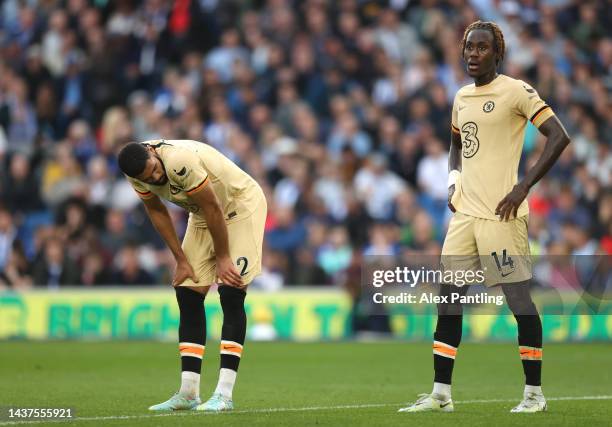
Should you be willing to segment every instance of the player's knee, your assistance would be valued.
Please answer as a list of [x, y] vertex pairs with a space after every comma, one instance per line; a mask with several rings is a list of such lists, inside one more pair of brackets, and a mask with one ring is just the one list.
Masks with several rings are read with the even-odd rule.
[[529, 290], [529, 281], [524, 282], [508, 284], [503, 285], [502, 287], [508, 306], [514, 315], [537, 315], [538, 313], [537, 309], [531, 297]]
[[538, 311], [535, 305], [532, 300], [527, 301], [508, 301], [508, 305], [510, 309], [513, 314], [518, 316], [529, 315], [538, 315]]
[[175, 287], [176, 298], [179, 306], [179, 308], [198, 307], [202, 306], [204, 298], [204, 295], [200, 293], [185, 287]]
[[244, 301], [246, 296], [246, 292], [244, 290], [233, 287], [226, 285], [221, 285], [218, 289], [220, 297], [221, 306], [224, 313], [229, 312], [233, 312], [240, 311], [244, 312]]
[[438, 315], [440, 316], [455, 315], [461, 315], [462, 313], [462, 306], [461, 304], [453, 303], [441, 303], [437, 304]]
[[193, 291], [201, 295], [206, 296], [209, 289], [209, 287], [197, 286], [199, 287], [193, 286], [183, 286], [180, 288], [185, 288]]

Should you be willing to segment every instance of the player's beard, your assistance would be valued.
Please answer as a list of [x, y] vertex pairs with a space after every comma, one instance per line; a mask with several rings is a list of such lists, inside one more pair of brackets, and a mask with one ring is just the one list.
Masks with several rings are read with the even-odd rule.
[[[158, 181], [150, 184], [157, 186], [161, 186], [165, 185], [168, 181], [168, 178], [166, 173], [164, 173], [163, 177]], [[156, 157], [160, 163], [162, 168], [164, 171], [165, 172], [165, 168], [164, 164], [162, 160], [159, 156], [156, 155]]]
[[162, 186], [166, 184], [168, 181], [167, 175], [166, 177], [164, 174], [164, 176], [161, 180], [151, 184], [152, 185], [158, 186]]

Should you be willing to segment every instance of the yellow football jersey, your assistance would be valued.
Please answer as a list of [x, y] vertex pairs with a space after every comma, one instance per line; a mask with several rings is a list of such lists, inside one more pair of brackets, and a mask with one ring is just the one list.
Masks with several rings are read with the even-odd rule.
[[[452, 132], [460, 133], [462, 142], [462, 168], [458, 195], [455, 207], [461, 213], [476, 217], [494, 220], [500, 220], [495, 214], [496, 206], [512, 189], [518, 180], [518, 168], [523, 145], [525, 128], [528, 120], [538, 127], [554, 114], [531, 86], [522, 81], [500, 74], [489, 84], [482, 86], [468, 85], [461, 88], [455, 96], [452, 113]], [[518, 218], [528, 214], [528, 205], [526, 199], [518, 209]]]
[[248, 217], [258, 205], [263, 196], [263, 192], [255, 180], [226, 157], [208, 144], [190, 140], [154, 140], [143, 142], [143, 144], [152, 146], [161, 159], [168, 179], [165, 185], [151, 185], [130, 177], [127, 178], [140, 197], [144, 199], [150, 198], [154, 194], [179, 206], [190, 212], [189, 223], [196, 227], [206, 227], [206, 221], [199, 207], [188, 196], [199, 190], [202, 186], [211, 185], [219, 201], [227, 223]]

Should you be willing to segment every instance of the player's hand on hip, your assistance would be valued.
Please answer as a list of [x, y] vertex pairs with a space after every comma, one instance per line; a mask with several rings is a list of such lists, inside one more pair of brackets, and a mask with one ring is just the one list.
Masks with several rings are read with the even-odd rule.
[[455, 191], [455, 186], [453, 183], [448, 189], [448, 200], [447, 204], [450, 210], [454, 213], [456, 212], [456, 208], [452, 205], [451, 201]]
[[185, 280], [190, 279], [195, 283], [198, 283], [198, 280], [193, 269], [189, 263], [186, 259], [182, 260], [178, 260], [172, 284], [175, 287], [183, 283]]
[[218, 257], [216, 261], [216, 273], [220, 283], [231, 286], [235, 287], [240, 288], [244, 287], [243, 282], [241, 277], [229, 256], [225, 257]]
[[529, 191], [527, 187], [521, 184], [516, 184], [513, 188], [499, 203], [494, 213], [499, 216], [502, 221], [510, 220], [512, 217], [516, 218], [520, 206], [527, 196]]

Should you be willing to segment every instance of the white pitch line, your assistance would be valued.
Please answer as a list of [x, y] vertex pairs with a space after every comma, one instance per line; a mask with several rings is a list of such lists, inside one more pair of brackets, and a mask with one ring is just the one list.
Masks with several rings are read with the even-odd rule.
[[[56, 423], [67, 422], [72, 423], [82, 421], [100, 421], [129, 420], [146, 419], [164, 417], [197, 416], [219, 416], [225, 414], [219, 413], [213, 413], [190, 411], [176, 412], [159, 414], [141, 415], [110, 416], [94, 417], [78, 417], [71, 419], [38, 420], [16, 421], [10, 421], [0, 422], [0, 426], [5, 426], [46, 423]], [[322, 406], [300, 407], [249, 409], [228, 412], [224, 415], [239, 414], [266, 413], [289, 412], [300, 412], [351, 409], [362, 409], [393, 406], [398, 407], [407, 403], [403, 402], [401, 403], [384, 403], [362, 404], [353, 404], [330, 406]], [[612, 400], [612, 395], [597, 395], [593, 396], [580, 396], [548, 397], [546, 401], [569, 401], [592, 400]], [[500, 403], [517, 402], [516, 398], [512, 399], [487, 399], [455, 401], [454, 403], [461, 404], [496, 403]]]

